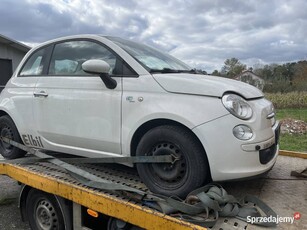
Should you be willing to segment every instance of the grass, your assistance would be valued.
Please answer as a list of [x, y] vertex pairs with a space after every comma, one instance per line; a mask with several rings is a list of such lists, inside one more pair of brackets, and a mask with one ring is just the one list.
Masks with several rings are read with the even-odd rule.
[[[307, 134], [300, 135], [298, 134], [281, 134], [280, 139], [280, 149], [285, 150], [303, 152], [307, 152]], [[307, 109], [277, 109], [276, 112], [276, 116], [278, 120], [289, 118], [300, 120], [307, 122]]]
[[307, 134], [300, 135], [296, 134], [282, 134], [280, 137], [280, 149], [285, 150], [300, 152], [306, 152], [307, 154]]
[[276, 109], [276, 115], [278, 120], [287, 119], [285, 118], [290, 118], [299, 120], [303, 120], [303, 121], [307, 122], [307, 109]]

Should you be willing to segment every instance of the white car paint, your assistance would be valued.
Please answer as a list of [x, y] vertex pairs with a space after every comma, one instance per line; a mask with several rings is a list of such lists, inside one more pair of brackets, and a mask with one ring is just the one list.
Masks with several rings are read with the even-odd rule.
[[161, 74], [154, 74], [153, 76], [157, 81], [166, 91], [174, 93], [182, 93], [194, 95], [212, 96], [217, 97], [222, 97], [226, 91], [231, 92], [239, 92], [244, 98], [249, 99], [263, 97], [263, 93], [255, 87], [252, 86], [239, 81], [235, 81], [230, 79], [224, 78], [220, 79], [214, 76], [208, 76], [204, 77], [203, 75], [179, 74], [167, 74], [169, 75]]
[[[96, 35], [81, 35], [52, 40], [32, 49], [24, 58], [3, 91], [0, 96], [0, 110], [8, 114], [14, 121], [21, 136], [26, 135], [40, 138], [44, 149], [89, 157], [106, 156], [131, 156], [131, 142], [136, 131], [145, 123], [157, 119], [165, 119], [177, 122], [190, 129], [197, 137], [205, 149], [209, 162], [212, 180], [227, 180], [253, 176], [269, 170], [275, 163], [278, 150], [278, 145], [272, 160], [265, 164], [259, 163], [259, 150], [255, 150], [255, 146], [259, 145], [260, 149], [264, 149], [275, 140], [274, 130], [279, 125], [266, 117], [273, 111], [272, 103], [264, 99], [261, 91], [245, 83], [217, 77], [184, 73], [156, 74], [151, 74], [137, 61], [115, 43], [104, 37]], [[106, 45], [126, 62], [137, 73], [138, 77], [114, 77], [117, 83], [116, 88], [111, 90], [106, 87], [99, 77], [95, 76], [77, 77], [65, 76], [49, 77], [51, 76], [19, 77], [20, 70], [33, 52], [50, 44], [74, 39], [91, 39]], [[221, 97], [227, 92], [234, 92], [246, 98], [254, 112], [252, 118], [248, 120], [241, 120], [229, 113], [222, 104]], [[250, 125], [254, 133], [253, 138], [247, 141], [238, 140], [232, 133], [233, 128], [240, 124]], [[28, 142], [24, 144], [34, 146]]]
[[121, 130], [120, 126], [121, 118], [121, 96], [122, 88], [121, 79], [116, 79], [118, 83], [116, 88], [112, 90], [107, 89], [100, 78], [90, 76], [85, 78], [79, 77], [45, 77], [40, 77], [36, 85], [35, 92], [39, 92], [43, 91], [49, 94], [47, 98], [42, 97], [36, 98], [33, 102], [33, 112], [37, 133], [36, 135], [41, 136], [45, 142], [46, 148], [61, 152], [65, 149], [69, 149], [70, 153], [89, 150], [99, 152], [105, 152], [121, 154], [120, 140]]

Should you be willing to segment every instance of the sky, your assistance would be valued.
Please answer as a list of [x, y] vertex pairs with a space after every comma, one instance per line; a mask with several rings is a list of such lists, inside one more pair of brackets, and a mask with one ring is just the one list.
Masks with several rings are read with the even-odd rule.
[[249, 67], [253, 67], [273, 63], [282, 63], [303, 60], [307, 60], [307, 0], [181, 0], [79, 0], [0, 0], [0, 34], [32, 46], [51, 39], [69, 35], [82, 34], [99, 34], [117, 36], [141, 42], [167, 52], [190, 65], [191, 67], [205, 70], [209, 73], [216, 69], [220, 70], [226, 59], [234, 57], [238, 59]]

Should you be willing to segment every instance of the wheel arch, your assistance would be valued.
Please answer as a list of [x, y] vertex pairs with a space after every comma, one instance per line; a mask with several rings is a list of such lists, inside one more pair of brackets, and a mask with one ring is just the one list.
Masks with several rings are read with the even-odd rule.
[[[199, 144], [201, 147], [207, 159], [208, 160], [207, 154], [205, 149], [201, 141], [200, 141], [198, 137], [193, 131], [183, 124], [173, 120], [169, 119], [153, 119], [142, 124], [135, 132], [131, 140], [130, 150], [131, 156], [135, 156], [136, 152], [136, 149], [143, 135], [150, 130], [156, 127], [162, 126], [165, 125], [169, 125], [178, 126], [183, 128], [188, 131]], [[209, 169], [208, 170], [210, 180], [211, 178], [211, 173], [209, 161], [208, 161], [208, 165]]]
[[20, 136], [19, 127], [19, 123], [14, 120], [12, 115], [6, 111], [1, 108], [0, 111], [0, 117], [5, 116], [9, 116], [11, 118], [15, 125], [18, 131], [18, 132]]
[[[1, 136], [6, 137], [14, 141], [19, 143], [23, 143], [19, 130], [16, 124], [8, 113], [1, 110], [0, 117], [0, 128]], [[0, 153], [4, 158], [9, 159], [13, 159], [20, 158], [25, 156], [27, 152], [20, 148], [7, 143], [1, 139], [0, 146]]]
[[26, 116], [23, 115], [22, 110], [19, 110], [17, 109], [15, 101], [8, 95], [4, 95], [2, 99], [1, 101], [0, 99], [0, 117], [5, 115], [9, 116], [14, 123], [17, 128], [19, 134], [21, 134], [21, 129], [22, 131], [25, 126], [25, 120]]
[[19, 197], [19, 201], [18, 205], [21, 215], [22, 221], [27, 221], [26, 208], [25, 210], [26, 205], [26, 201], [29, 191], [33, 188], [27, 185], [23, 184], [20, 191]]
[[66, 228], [64, 229], [72, 229], [72, 202], [56, 195], [55, 194], [47, 193], [43, 191], [39, 190], [28, 185], [23, 184], [19, 195], [19, 207], [21, 215], [22, 221], [28, 221], [26, 210], [27, 200], [28, 195], [31, 190], [36, 190], [37, 192], [41, 192], [49, 195], [54, 197], [63, 215], [64, 220], [65, 218]]
[[7, 116], [11, 117], [8, 113], [3, 110], [0, 110], [0, 117], [7, 115]]

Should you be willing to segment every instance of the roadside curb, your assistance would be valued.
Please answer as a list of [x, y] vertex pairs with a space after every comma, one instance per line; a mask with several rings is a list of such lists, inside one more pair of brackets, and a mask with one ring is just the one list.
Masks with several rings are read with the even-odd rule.
[[283, 150], [279, 150], [279, 155], [285, 156], [294, 157], [300, 158], [307, 159], [307, 153], [299, 152], [291, 151]]

